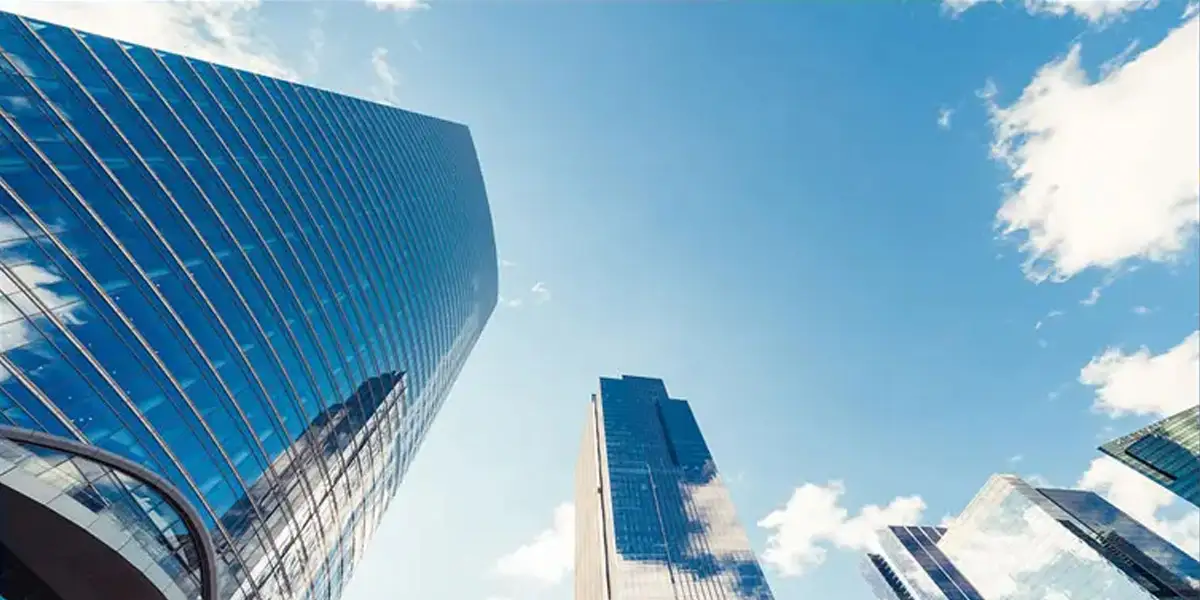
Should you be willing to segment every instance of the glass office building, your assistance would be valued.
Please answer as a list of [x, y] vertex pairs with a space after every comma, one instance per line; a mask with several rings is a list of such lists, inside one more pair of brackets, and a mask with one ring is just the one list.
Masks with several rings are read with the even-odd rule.
[[862, 564], [863, 575], [879, 600], [986, 600], [960, 572], [938, 546], [938, 542], [946, 532], [946, 528], [921, 526], [892, 526], [878, 532], [879, 553], [868, 554]]
[[1180, 412], [1132, 433], [1109, 442], [1100, 447], [1101, 451], [1170, 490], [1195, 506], [1200, 507], [1200, 405]]
[[[1096, 494], [1088, 491], [1033, 488], [1016, 476], [996, 474], [936, 543], [938, 549], [983, 599], [1030, 600], [1092, 598], [1111, 600], [1149, 600], [1155, 598], [1200, 598], [1200, 563], [1129, 517]], [[920, 595], [916, 598], [952, 598], [956, 596]]]
[[0, 596], [71, 600], [98, 597], [73, 580], [104, 581], [105, 598], [336, 599], [495, 305], [498, 275], [491, 218], [473, 142], [466, 126], [7, 14], [0, 13], [0, 294], [0, 569]]
[[772, 600], [772, 595], [745, 532], [736, 517], [733, 504], [687, 401], [671, 399], [661, 379], [625, 376], [620, 379], [601, 378], [600, 392], [592, 397], [576, 471], [576, 523], [575, 600]]

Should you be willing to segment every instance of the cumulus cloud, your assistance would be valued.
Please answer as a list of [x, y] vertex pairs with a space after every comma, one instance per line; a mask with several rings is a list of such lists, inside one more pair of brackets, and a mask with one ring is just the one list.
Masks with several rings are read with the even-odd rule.
[[1161, 517], [1159, 512], [1175, 503], [1175, 495], [1139, 473], [1108, 457], [1094, 459], [1076, 485], [1080, 488], [1096, 491], [1116, 506], [1144, 525], [1170, 541], [1189, 554], [1200, 558], [1200, 510], [1184, 504], [1187, 514], [1175, 519]]
[[544, 282], [538, 282], [535, 283], [531, 289], [531, 293], [535, 294], [537, 303], [541, 303], [549, 301], [551, 297], [550, 291]]
[[372, 68], [377, 80], [371, 87], [371, 94], [380, 101], [393, 104], [397, 104], [397, 97], [398, 79], [387, 60], [388, 50], [378, 46], [372, 51], [371, 60]]
[[494, 568], [496, 573], [504, 576], [522, 579], [529, 579], [547, 586], [559, 583], [573, 570], [574, 558], [574, 533], [575, 511], [572, 503], [564, 503], [555, 508], [552, 526], [536, 535], [534, 539], [499, 559]]
[[1089, 268], [1111, 269], [1131, 259], [1166, 261], [1177, 257], [1187, 246], [1200, 220], [1200, 181], [1196, 166], [1200, 161], [1200, 58], [1195, 51], [1200, 39], [1200, 18], [1193, 18], [1170, 33], [1162, 42], [1115, 68], [1099, 80], [1091, 83], [1080, 65], [1081, 48], [1076, 44], [1066, 56], [1043, 67], [1012, 106], [996, 105], [993, 85], [982, 94], [990, 111], [994, 137], [992, 155], [1009, 169], [1012, 179], [1007, 196], [997, 215], [997, 223], [1006, 235], [1020, 236], [1026, 257], [1025, 270], [1030, 279], [1063, 281]]
[[1091, 360], [1080, 372], [1079, 383], [1095, 388], [1094, 409], [1116, 417], [1130, 414], [1166, 416], [1200, 404], [1200, 385], [1197, 381], [1197, 375], [1200, 371], [1200, 331], [1195, 331], [1174, 347], [1158, 355], [1153, 355], [1145, 346], [1128, 355], [1116, 348], [1110, 348]]
[[260, 1], [254, 0], [239, 0], [224, 2], [197, 0], [182, 0], [170, 2], [49, 2], [34, 0], [0, 0], [0, 9], [45, 21], [77, 28], [81, 30], [281, 78], [296, 80], [296, 73], [279, 58], [270, 42], [258, 34]]
[[808, 568], [818, 566], [824, 561], [828, 545], [850, 550], [867, 551], [875, 550], [878, 542], [875, 532], [888, 525], [917, 523], [925, 508], [925, 502], [918, 496], [897, 497], [884, 507], [869, 505], [863, 508], [853, 517], [840, 501], [846, 489], [841, 481], [832, 481], [825, 485], [806, 483], [796, 489], [783, 507], [772, 512], [758, 522], [758, 526], [771, 530], [762, 558], [764, 563], [774, 566], [785, 577], [802, 575]]

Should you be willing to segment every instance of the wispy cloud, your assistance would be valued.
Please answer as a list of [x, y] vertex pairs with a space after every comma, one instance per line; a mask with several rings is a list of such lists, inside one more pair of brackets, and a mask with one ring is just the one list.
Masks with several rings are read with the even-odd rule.
[[398, 79], [387, 60], [388, 50], [382, 47], [377, 47], [371, 53], [371, 63], [375, 76], [375, 81], [371, 88], [371, 94], [380, 101], [392, 104], [397, 104], [397, 97]]
[[296, 81], [298, 73], [279, 58], [272, 43], [261, 35], [260, 1], [220, 2], [49, 2], [34, 0], [0, 0], [0, 9], [102, 35], [252, 71]]
[[500, 266], [504, 268], [511, 268], [517, 266], [517, 263], [504, 259], [500, 259]]
[[535, 302], [540, 304], [541, 303], [548, 302], [551, 298], [551, 292], [544, 282], [539, 281], [534, 284], [530, 291], [535, 295]]
[[421, 10], [429, 8], [429, 4], [421, 0], [367, 0], [367, 3], [382, 11], [397, 11], [404, 12], [416, 10]]
[[954, 17], [958, 16], [969, 9], [980, 4], [992, 2], [998, 3], [1002, 0], [942, 0], [942, 8], [944, 12]]
[[842, 503], [845, 486], [841, 481], [833, 481], [823, 485], [806, 483], [796, 488], [783, 507], [773, 511], [758, 522], [758, 526], [770, 530], [766, 550], [762, 556], [763, 562], [776, 568], [783, 577], [799, 576], [824, 562], [829, 545], [848, 550], [861, 551], [874, 549], [878, 542], [876, 532], [886, 525], [918, 523], [926, 506], [924, 501], [918, 496], [897, 497], [883, 507], [872, 505], [862, 507], [857, 515], [852, 516]]
[[1153, 311], [1149, 308], [1142, 305], [1137, 305], [1139, 306], [1134, 306], [1131, 310], [1134, 314], [1141, 315], [1146, 315]]
[[[1132, 259], [1168, 262], [1185, 249], [1200, 220], [1200, 180], [1196, 176], [1196, 165], [1200, 163], [1200, 116], [1194, 108], [1200, 103], [1200, 58], [1194, 50], [1200, 42], [1200, 18], [1193, 17], [1151, 48], [1112, 69], [1098, 81], [1091, 82], [1081, 65], [1082, 47], [1075, 45], [1066, 56], [1044, 66], [1011, 106], [996, 105], [993, 85], [982, 93], [992, 118], [994, 157], [1011, 170], [1010, 192], [996, 217], [1004, 234], [1021, 236], [1027, 276], [1036, 281], [1064, 281], [1089, 268], [1110, 270]], [[1070, 10], [1089, 19], [1149, 6], [1151, 2], [1079, 0], [1027, 2], [1038, 10], [1057, 14]], [[1099, 297], [1094, 290], [1089, 303]]]
[[[1023, 0], [1022, 4], [1029, 13], [1042, 15], [1063, 16], [1070, 14], [1094, 24], [1104, 24], [1126, 13], [1157, 6], [1159, 0]], [[1004, 0], [942, 0], [942, 6], [944, 11], [953, 16], [957, 17], [967, 10], [984, 3], [1000, 3]]]
[[494, 567], [496, 573], [503, 576], [534, 581], [546, 586], [557, 584], [564, 580], [573, 569], [574, 559], [574, 531], [575, 511], [572, 503], [562, 503], [554, 510], [552, 526], [536, 534], [530, 542], [522, 545], [512, 552], [498, 559]]
[[949, 130], [951, 127], [951, 123], [954, 112], [954, 109], [942, 107], [939, 111], [937, 122], [940, 129]]
[[312, 25], [309, 30], [308, 37], [309, 45], [303, 55], [306, 75], [313, 76], [320, 72], [320, 63], [326, 42], [324, 27], [326, 15], [325, 10], [319, 6], [312, 9]]

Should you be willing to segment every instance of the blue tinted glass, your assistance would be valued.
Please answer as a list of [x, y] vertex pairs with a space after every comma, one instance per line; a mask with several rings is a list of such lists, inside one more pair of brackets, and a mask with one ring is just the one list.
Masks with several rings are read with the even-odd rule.
[[490, 212], [471, 137], [465, 126], [0, 13], [0, 145], [0, 354], [0, 422], [74, 438], [123, 455], [163, 475], [194, 504], [217, 544], [223, 596], [241, 591], [248, 598], [337, 598], [496, 302], [497, 268]]

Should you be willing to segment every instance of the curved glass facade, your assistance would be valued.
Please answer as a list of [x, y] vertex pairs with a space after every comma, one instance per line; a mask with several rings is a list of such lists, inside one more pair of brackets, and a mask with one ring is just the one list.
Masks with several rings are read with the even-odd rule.
[[[8, 559], [0, 564], [0, 598], [71, 597], [70, 590], [76, 585], [95, 585], [94, 581], [63, 581], [63, 577], [44, 575], [58, 569], [79, 569], [90, 563], [98, 563], [87, 579], [108, 575], [111, 586], [141, 582], [143, 595], [152, 590], [163, 598], [179, 599], [200, 597], [206, 575], [203, 571], [202, 549], [194, 536], [194, 525], [153, 484], [87, 456], [0, 437], [0, 496], [4, 497], [6, 524], [0, 532], [0, 550]], [[45, 540], [49, 532], [37, 528], [46, 521], [24, 527], [13, 521], [31, 521], [40, 510], [22, 511], [17, 507], [23, 503], [35, 503], [57, 515], [60, 535], [67, 523], [88, 533], [69, 542], [64, 539]], [[136, 582], [128, 575], [112, 582], [113, 570], [96, 558], [109, 554], [137, 569]], [[14, 503], [12, 495], [19, 495], [20, 501]], [[90, 543], [95, 548], [80, 548]], [[40, 538], [31, 542], [26, 537]], [[62, 556], [74, 552], [77, 556]]]
[[0, 423], [95, 445], [144, 466], [176, 486], [195, 508], [214, 538], [222, 598], [336, 598], [497, 301], [497, 269], [492, 224], [478, 161], [467, 127], [402, 110], [0, 13], [0, 295]]

